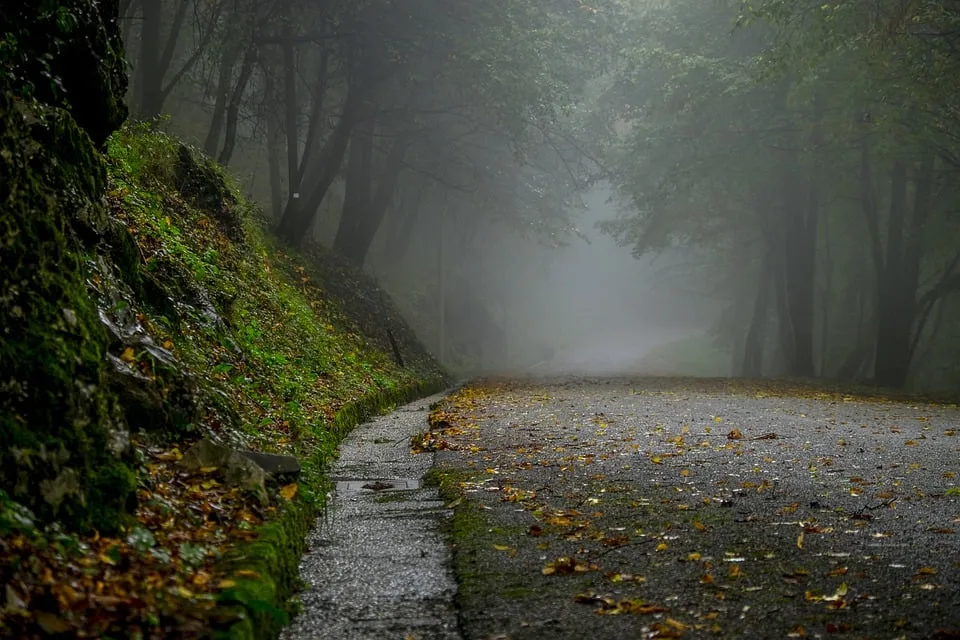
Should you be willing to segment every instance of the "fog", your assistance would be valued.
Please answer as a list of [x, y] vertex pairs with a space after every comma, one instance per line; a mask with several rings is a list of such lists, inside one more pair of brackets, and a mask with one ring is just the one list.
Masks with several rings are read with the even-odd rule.
[[279, 239], [295, 248], [319, 244], [379, 280], [426, 347], [456, 375], [539, 373], [639, 373], [824, 378], [928, 389], [953, 389], [960, 383], [960, 221], [960, 130], [957, 126], [958, 10], [944, 3], [853, 2], [835, 6], [802, 1], [603, 0], [493, 3], [473, 0], [324, 0], [151, 1], [122, 3], [133, 119], [155, 123], [194, 143], [241, 177], [246, 191], [262, 205]]
[[573, 238], [568, 246], [549, 250], [547, 272], [536, 274], [517, 273], [516, 287], [503, 293], [506, 298], [523, 301], [526, 307], [516, 323], [508, 323], [508, 342], [517, 343], [536, 341], [546, 346], [544, 357], [525, 369], [530, 372], [588, 374], [661, 373], [653, 369], [656, 363], [644, 362], [644, 356], [654, 348], [706, 334], [718, 316], [717, 301], [708, 299], [705, 285], [681, 251], [672, 251], [638, 260], [625, 248], [597, 229], [597, 223], [614, 217], [616, 208], [608, 185], [601, 185], [584, 195], [586, 209], [578, 219], [585, 238]]

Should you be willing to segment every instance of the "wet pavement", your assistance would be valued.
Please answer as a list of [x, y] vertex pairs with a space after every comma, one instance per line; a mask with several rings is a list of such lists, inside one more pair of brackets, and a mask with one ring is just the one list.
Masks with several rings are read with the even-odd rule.
[[955, 407], [858, 397], [772, 382], [756, 384], [730, 380], [610, 379], [568, 378], [473, 384], [451, 399], [447, 421], [454, 426], [436, 462], [459, 485], [454, 560], [460, 587], [457, 600], [464, 637], [472, 639], [769, 638], [960, 638], [960, 411]]
[[[473, 384], [441, 404], [449, 430], [439, 434], [451, 449], [411, 456], [410, 437], [425, 430], [431, 397], [357, 428], [345, 442], [333, 473], [337, 488], [328, 517], [314, 530], [302, 567], [304, 610], [284, 633], [283, 639], [493, 640], [661, 638], [960, 638], [960, 408], [862, 397], [775, 383], [705, 380], [554, 377]], [[433, 465], [448, 478], [443, 497], [420, 483]]]
[[450, 516], [433, 488], [423, 488], [420, 481], [432, 465], [432, 455], [411, 455], [410, 437], [426, 429], [430, 404], [443, 396], [435, 396], [406, 405], [393, 413], [357, 427], [342, 444], [340, 456], [331, 473], [336, 488], [328, 512], [308, 538], [308, 551], [301, 564], [301, 578], [307, 585], [301, 596], [303, 609], [281, 636], [283, 640], [362, 640], [366, 639], [439, 640], [458, 640], [457, 618], [453, 603], [456, 586], [451, 570], [449, 548], [440, 531], [441, 523]]

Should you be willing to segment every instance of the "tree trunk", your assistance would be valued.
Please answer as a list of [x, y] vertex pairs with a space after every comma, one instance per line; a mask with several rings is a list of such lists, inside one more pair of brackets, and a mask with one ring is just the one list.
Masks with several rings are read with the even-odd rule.
[[163, 107], [162, 90], [163, 74], [159, 67], [161, 46], [162, 0], [141, 0], [142, 16], [141, 34], [138, 61], [139, 69], [136, 95], [138, 107], [137, 111], [140, 119], [151, 119], [159, 115]]
[[351, 83], [338, 124], [325, 143], [318, 158], [318, 172], [309, 196], [300, 206], [288, 206], [284, 213], [277, 230], [278, 235], [287, 242], [295, 246], [302, 244], [313, 224], [316, 212], [337, 176], [347, 148], [352, 130], [358, 120], [362, 120], [363, 89]]
[[271, 211], [271, 218], [275, 221], [279, 221], [283, 213], [281, 159], [281, 126], [271, 101], [275, 96], [272, 75], [268, 69], [264, 68], [265, 80], [267, 141], [268, 164], [270, 181]]
[[389, 263], [396, 263], [402, 260], [406, 254], [419, 216], [425, 187], [419, 187], [415, 197], [403, 194], [407, 189], [402, 189], [400, 204], [392, 210], [392, 215], [387, 219], [386, 258]]
[[239, 56], [239, 48], [234, 41], [236, 29], [230, 28], [228, 32], [228, 40], [224, 45], [220, 61], [214, 106], [208, 131], [203, 147], [205, 153], [210, 157], [216, 157], [220, 147], [220, 139], [226, 115], [227, 104], [232, 82], [233, 70]]
[[906, 164], [899, 159], [894, 162], [890, 175], [890, 206], [886, 247], [883, 266], [878, 276], [877, 322], [875, 380], [880, 386], [901, 387], [905, 381], [904, 367], [909, 343], [909, 332], [912, 319], [911, 310], [902, 307], [903, 297], [902, 285], [900, 281], [902, 265], [902, 242], [906, 217], [906, 198], [908, 185]]
[[744, 341], [743, 354], [743, 359], [740, 369], [740, 376], [748, 378], [758, 378], [762, 376], [763, 370], [763, 348], [768, 317], [772, 285], [771, 280], [771, 262], [769, 254], [769, 250], [765, 250], [761, 265], [756, 296], [749, 328]]
[[242, 106], [243, 96], [254, 69], [257, 51], [254, 45], [250, 45], [244, 56], [237, 81], [230, 98], [229, 106], [226, 112], [226, 123], [224, 139], [224, 146], [218, 157], [218, 162], [226, 167], [229, 163], [235, 148], [240, 107]]
[[903, 161], [897, 159], [891, 171], [891, 198], [885, 262], [878, 284], [878, 329], [876, 347], [875, 380], [881, 386], [899, 388], [906, 385], [914, 349], [913, 330], [917, 313], [920, 262], [922, 253], [919, 236], [932, 202], [934, 158], [930, 156], [922, 161], [914, 181], [914, 198], [911, 215], [907, 214], [908, 169]]
[[[393, 141], [389, 152], [380, 169], [375, 194], [367, 200], [363, 209], [348, 211], [345, 206], [334, 249], [358, 266], [362, 266], [365, 262], [369, 249], [376, 234], [383, 222], [386, 212], [396, 192], [403, 161], [410, 142], [407, 134], [400, 134]], [[367, 186], [369, 194], [370, 182]], [[341, 235], [341, 230], [346, 232]]]
[[161, 49], [161, 30], [163, 14], [162, 8], [163, 4], [162, 0], [141, 0], [142, 16], [141, 44], [138, 59], [140, 70], [138, 75], [139, 95], [138, 113], [141, 119], [152, 119], [160, 115], [167, 97], [180, 78], [195, 64], [212, 33], [213, 26], [219, 17], [222, 6], [217, 4], [210, 18], [207, 31], [197, 49], [185, 64], [165, 87], [164, 81], [170, 68], [191, 0], [179, 0], [166, 41]]
[[348, 253], [347, 248], [356, 234], [360, 218], [370, 207], [373, 177], [372, 159], [375, 122], [372, 118], [356, 126], [350, 140], [344, 200], [341, 212], [341, 217], [333, 245], [335, 251], [346, 257]]
[[293, 34], [292, 0], [288, 0], [284, 3], [283, 50], [285, 124], [286, 136], [288, 191], [288, 197], [284, 219], [291, 217], [297, 217], [300, 196], [299, 159], [298, 105], [297, 99], [296, 75]]

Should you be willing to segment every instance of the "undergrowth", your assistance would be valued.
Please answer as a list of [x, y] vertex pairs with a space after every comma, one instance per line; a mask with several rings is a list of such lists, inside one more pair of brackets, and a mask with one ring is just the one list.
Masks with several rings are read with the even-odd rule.
[[[359, 321], [320, 283], [333, 276], [273, 240], [258, 209], [245, 200], [229, 175], [195, 151], [147, 124], [119, 130], [108, 142], [107, 218], [90, 224], [97, 229], [79, 257], [86, 267], [90, 295], [110, 333], [107, 350], [112, 386], [131, 437], [129, 458], [136, 474], [136, 494], [113, 532], [65, 532], [38, 519], [2, 494], [0, 502], [0, 582], [7, 584], [7, 608], [0, 612], [0, 636], [41, 637], [49, 633], [109, 637], [197, 637], [244, 623], [242, 633], [261, 638], [274, 633], [293, 588], [303, 537], [325, 496], [324, 470], [346, 430], [370, 414], [417, 394], [438, 390], [444, 375], [421, 351], [405, 354], [403, 367], [370, 334], [369, 319]], [[236, 487], [225, 486], [213, 471], [190, 476], [176, 465], [181, 456], [201, 436], [236, 446], [298, 456], [304, 468], [296, 483], [271, 488], [265, 505]]]

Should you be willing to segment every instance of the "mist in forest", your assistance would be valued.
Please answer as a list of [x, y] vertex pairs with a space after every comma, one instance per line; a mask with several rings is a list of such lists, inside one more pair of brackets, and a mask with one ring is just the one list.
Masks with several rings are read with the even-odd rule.
[[960, 8], [945, 2], [735, 2], [607, 0], [494, 3], [466, 0], [352, 1], [280, 0], [122, 1], [133, 119], [156, 122], [200, 147], [242, 178], [243, 188], [262, 205], [279, 240], [297, 248], [317, 244], [379, 280], [425, 346], [451, 370], [462, 375], [499, 372], [666, 373], [833, 379], [902, 388], [953, 389], [960, 383], [960, 249], [960, 184], [956, 77], [960, 74]]
[[548, 250], [546, 273], [532, 274], [517, 273], [516, 283], [523, 293], [507, 292], [516, 299], [525, 300], [528, 310], [522, 320], [513, 325], [508, 340], [520, 343], [532, 341], [542, 345], [538, 360], [525, 368], [525, 363], [512, 366], [529, 373], [612, 374], [643, 373], [666, 373], [657, 369], [658, 363], [644, 359], [653, 349], [704, 335], [718, 317], [720, 302], [711, 297], [692, 260], [681, 251], [671, 251], [638, 259], [597, 228], [597, 223], [612, 217], [615, 207], [609, 185], [599, 185], [584, 196], [585, 209], [579, 219], [583, 236], [573, 238], [568, 246]]

